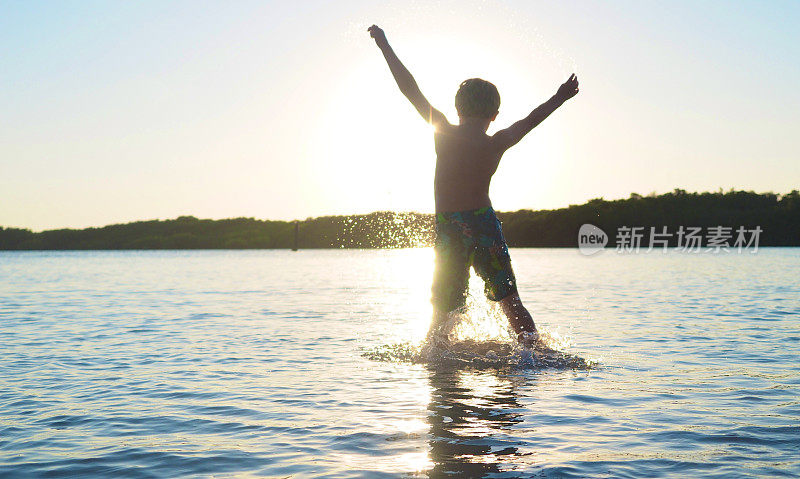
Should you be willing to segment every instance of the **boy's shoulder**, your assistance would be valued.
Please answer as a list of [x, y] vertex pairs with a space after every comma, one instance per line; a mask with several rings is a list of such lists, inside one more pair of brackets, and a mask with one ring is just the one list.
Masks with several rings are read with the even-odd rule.
[[481, 131], [460, 129], [458, 125], [447, 124], [449, 125], [437, 126], [434, 130], [434, 137], [437, 144], [449, 144], [468, 143], [474, 145], [484, 145], [488, 147], [500, 147], [500, 138], [497, 133], [490, 135], [485, 132]]

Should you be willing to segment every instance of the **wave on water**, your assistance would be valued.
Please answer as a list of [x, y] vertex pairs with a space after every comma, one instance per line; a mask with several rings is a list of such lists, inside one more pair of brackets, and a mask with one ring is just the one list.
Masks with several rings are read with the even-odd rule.
[[469, 367], [483, 369], [562, 369], [588, 370], [598, 366], [597, 361], [580, 357], [560, 350], [567, 346], [567, 340], [556, 333], [541, 329], [539, 338], [533, 345], [524, 346], [515, 340], [513, 334], [500, 325], [506, 318], [500, 318], [495, 314], [472, 314], [463, 312], [452, 316], [438, 334], [429, 335], [423, 342], [405, 342], [382, 345], [363, 351], [362, 356], [371, 360], [390, 362], [404, 362], [434, 366], [453, 367]]

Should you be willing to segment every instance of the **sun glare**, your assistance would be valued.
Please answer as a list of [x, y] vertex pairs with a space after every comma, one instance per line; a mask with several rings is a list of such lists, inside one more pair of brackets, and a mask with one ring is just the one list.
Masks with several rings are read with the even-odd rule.
[[[435, 163], [432, 127], [422, 119], [399, 90], [379, 50], [369, 42], [354, 44], [352, 58], [337, 76], [326, 84], [326, 102], [315, 117], [306, 150], [307, 160], [312, 169], [313, 195], [326, 204], [329, 213], [359, 213], [382, 210], [431, 212], [433, 208], [432, 181]], [[454, 45], [452, 35], [414, 34], [406, 32], [390, 32], [390, 41], [395, 51], [415, 78], [426, 98], [453, 123], [459, 122], [454, 105], [454, 96], [459, 84], [466, 78], [482, 77], [496, 84], [502, 97], [499, 117], [489, 128], [489, 134], [522, 118], [550, 93], [552, 71], [556, 62], [542, 65], [534, 47], [525, 45], [533, 51], [513, 56], [502, 46], [514, 40], [508, 33], [498, 40], [499, 44], [487, 45], [466, 34]], [[507, 154], [504, 163], [513, 164], [514, 174], [504, 175], [504, 167], [493, 181], [492, 191], [498, 206], [513, 209], [535, 205], [558, 188], [559, 181], [544, 183], [539, 178], [561, 178], [558, 172], [550, 171], [559, 164], [552, 155], [554, 142], [560, 133], [551, 131], [549, 136], [537, 137], [535, 142], [524, 142]], [[530, 73], [536, 62], [536, 74]]]
[[384, 65], [363, 64], [351, 72], [332, 94], [309, 145], [310, 162], [315, 166], [318, 186], [333, 212], [353, 213], [352, 204], [364, 205], [357, 212], [367, 212], [381, 210], [406, 211], [432, 211], [432, 194], [431, 183], [434, 169], [433, 130], [413, 109], [394, 84]]

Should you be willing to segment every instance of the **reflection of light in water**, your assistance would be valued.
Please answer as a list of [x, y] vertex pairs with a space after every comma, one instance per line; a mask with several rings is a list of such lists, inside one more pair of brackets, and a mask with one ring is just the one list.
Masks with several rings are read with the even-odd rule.
[[348, 470], [355, 470], [375, 472], [395, 473], [399, 470], [413, 472], [418, 472], [429, 469], [435, 465], [430, 459], [427, 451], [415, 452], [404, 453], [383, 457], [377, 457], [372, 455], [339, 453], [335, 453], [331, 455], [333, 459], [342, 464], [346, 465]]
[[389, 317], [400, 317], [407, 327], [393, 332], [404, 339], [410, 338], [416, 342], [421, 341], [427, 333], [432, 314], [432, 306], [430, 302], [430, 287], [432, 278], [434, 258], [432, 248], [415, 248], [386, 252], [392, 256], [390, 270], [385, 273], [388, 277], [386, 283], [403, 289], [405, 294], [399, 295], [391, 295], [396, 301], [385, 303], [384, 316]]
[[502, 385], [509, 385], [508, 381], [501, 382], [500, 378], [496, 375], [490, 374], [471, 372], [464, 372], [459, 379], [459, 385], [469, 390], [470, 394], [474, 397], [481, 398], [485, 398], [493, 396], [498, 388]]
[[[405, 378], [394, 387], [370, 388], [369, 401], [376, 404], [394, 404], [391, 410], [376, 407], [373, 413], [360, 417], [360, 426], [351, 434], [342, 434], [340, 438], [343, 451], [331, 455], [333, 461], [343, 465], [345, 471], [392, 473], [399, 471], [417, 472], [430, 469], [433, 465], [426, 450], [419, 445], [431, 427], [425, 419], [425, 410], [431, 399], [429, 379], [419, 374], [416, 366], [396, 365], [394, 375]], [[367, 445], [368, 450], [356, 453], [344, 451], [351, 447], [364, 448], [364, 431], [385, 445], [374, 449], [392, 449], [391, 454], [374, 455]], [[352, 440], [352, 446], [347, 443]]]
[[419, 452], [402, 454], [396, 457], [397, 463], [403, 466], [404, 470], [418, 472], [433, 467], [433, 463], [430, 459], [427, 451], [423, 451]]
[[404, 366], [398, 366], [398, 373], [408, 377], [402, 383], [401, 388], [381, 390], [381, 395], [373, 398], [379, 402], [401, 402], [410, 406], [396, 410], [391, 416], [384, 416], [370, 421], [370, 429], [377, 433], [384, 434], [409, 434], [418, 433], [427, 429], [427, 425], [418, 415], [419, 408], [427, 404], [430, 400], [430, 392], [429, 385], [426, 379], [415, 375], [411, 375], [411, 371], [403, 370]]
[[398, 430], [406, 434], [416, 433], [424, 431], [428, 429], [428, 424], [418, 418], [408, 419], [410, 420], [397, 421], [392, 424], [393, 429]]
[[435, 477], [483, 477], [488, 474], [504, 472], [497, 466], [501, 462], [513, 461], [518, 448], [515, 443], [502, 439], [508, 434], [508, 430], [524, 420], [518, 410], [522, 407], [517, 401], [514, 384], [505, 377], [491, 372], [432, 370], [430, 379], [433, 389], [428, 418], [430, 425], [430, 457], [436, 464], [429, 474]]
[[[464, 398], [460, 400], [460, 404], [473, 408], [486, 408], [492, 410], [491, 399], [496, 396], [496, 392], [503, 386], [508, 386], [508, 381], [501, 381], [495, 374], [490, 374], [471, 372], [463, 372], [459, 378], [458, 385], [465, 389], [466, 393]], [[463, 418], [464, 424], [457, 430], [461, 433], [476, 437], [485, 437], [497, 432], [491, 424], [479, 417], [469, 416]]]

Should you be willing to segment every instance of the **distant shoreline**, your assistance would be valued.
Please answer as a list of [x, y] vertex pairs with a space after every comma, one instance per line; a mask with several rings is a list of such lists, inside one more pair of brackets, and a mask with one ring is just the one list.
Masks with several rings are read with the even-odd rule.
[[[336, 248], [332, 247], [320, 248], [304, 248], [294, 251], [290, 248], [174, 248], [126, 249], [17, 249], [13, 250], [7, 249], [0, 249], [0, 253], [32, 253], [55, 252], [178, 252], [191, 251], [195, 252], [254, 251], [284, 251], [291, 252], [312, 251], [396, 251], [410, 249], [430, 249], [432, 245], [417, 246], [382, 248]], [[509, 250], [578, 250], [578, 246], [551, 247], [547, 246], [510, 246]], [[800, 245], [793, 245], [771, 246], [759, 245], [758, 250], [766, 250], [773, 249], [778, 250], [800, 248]], [[646, 245], [640, 249], [638, 253], [661, 254], [660, 248], [648, 253]], [[609, 245], [602, 249], [605, 251], [616, 251], [617, 247]], [[725, 253], [737, 254], [736, 248], [729, 248]], [[747, 249], [742, 252], [747, 253]], [[689, 252], [685, 254], [693, 254]]]
[[[27, 229], [0, 227], [0, 250], [143, 250], [226, 249], [346, 249], [404, 248], [432, 246], [434, 239], [434, 214], [383, 212], [369, 214], [315, 217], [300, 221], [276, 221], [241, 218], [213, 220], [184, 216], [169, 220], [140, 221], [86, 229], [62, 229], [33, 232]], [[645, 246], [652, 230], [671, 234], [664, 241], [670, 246], [678, 246], [677, 232], [682, 228], [699, 227], [704, 232], [702, 245], [707, 246], [709, 228], [721, 227], [735, 237], [736, 228], [760, 229], [759, 246], [800, 246], [800, 192], [794, 190], [786, 194], [760, 193], [741, 191], [690, 193], [677, 189], [667, 194], [644, 196], [633, 194], [627, 199], [614, 200], [594, 199], [583, 204], [552, 210], [520, 210], [512, 212], [498, 212], [509, 247], [550, 248], [577, 248], [580, 225], [592, 224], [606, 233], [614, 245], [619, 228], [640, 228]]]

